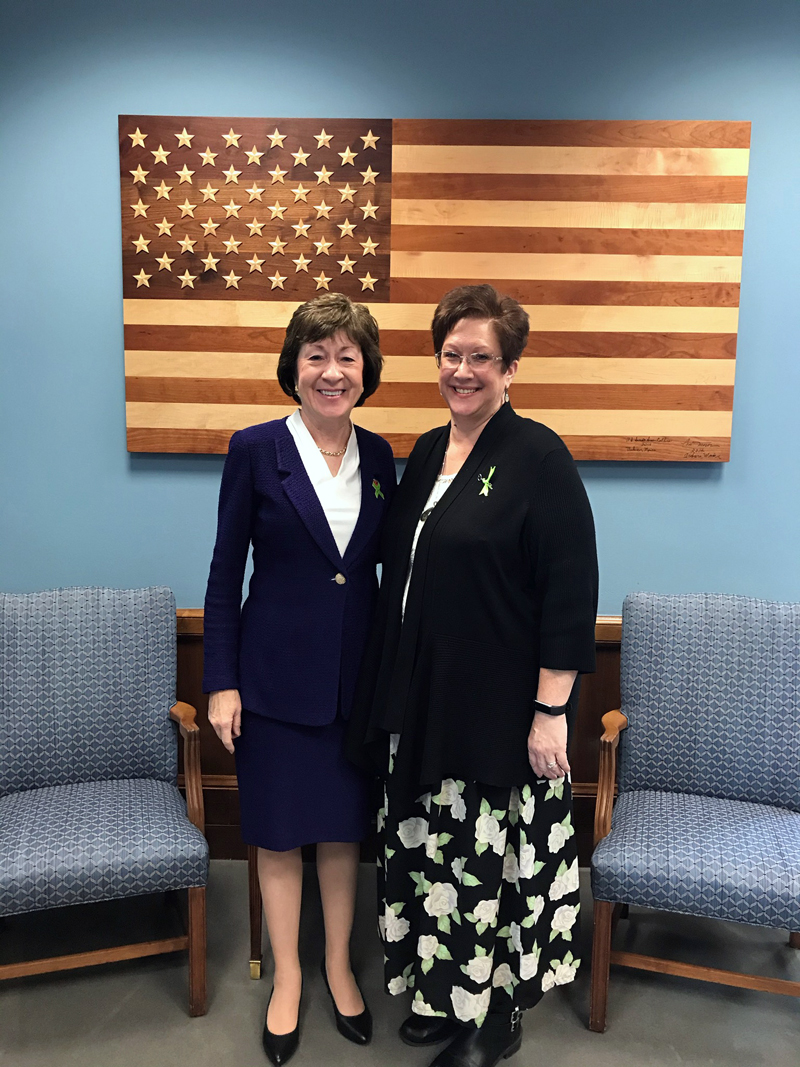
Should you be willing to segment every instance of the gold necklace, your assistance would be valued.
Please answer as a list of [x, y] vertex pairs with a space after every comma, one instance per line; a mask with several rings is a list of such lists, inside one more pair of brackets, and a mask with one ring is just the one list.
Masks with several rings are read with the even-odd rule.
[[320, 448], [318, 449], [323, 455], [331, 457], [339, 457], [344, 455], [347, 450], [347, 446], [343, 449], [335, 451], [331, 451]]

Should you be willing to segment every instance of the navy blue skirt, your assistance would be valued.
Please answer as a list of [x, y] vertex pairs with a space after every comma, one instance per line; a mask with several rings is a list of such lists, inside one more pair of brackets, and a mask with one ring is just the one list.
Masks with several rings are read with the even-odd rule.
[[234, 742], [241, 814], [241, 832], [245, 843], [276, 851], [285, 851], [307, 844], [322, 842], [361, 842], [370, 832], [370, 786], [368, 778], [345, 758], [343, 751], [346, 724], [339, 716], [330, 725], [310, 726], [287, 723], [243, 710], [240, 737]]

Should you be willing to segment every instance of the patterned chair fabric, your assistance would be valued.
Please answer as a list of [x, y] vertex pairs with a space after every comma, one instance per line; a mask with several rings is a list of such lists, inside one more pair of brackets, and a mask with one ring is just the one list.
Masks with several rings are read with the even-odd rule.
[[202, 833], [190, 822], [177, 785], [177, 734], [168, 712], [174, 702], [176, 650], [174, 597], [168, 588], [129, 590], [76, 588], [21, 595], [0, 594], [0, 915], [203, 885], [207, 882], [208, 846]]
[[26, 789], [108, 779], [153, 778], [176, 783], [177, 751], [174, 727], [168, 717], [169, 707], [174, 703], [176, 650], [175, 602], [171, 590], [164, 587], [133, 590], [70, 588], [30, 594], [0, 594], [0, 796]]
[[152, 778], [71, 784], [24, 791], [0, 799], [0, 915], [16, 914], [76, 904], [206, 885], [208, 870], [208, 846], [203, 834], [187, 819], [185, 804], [176, 786]]
[[629, 723], [619, 743], [619, 798], [614, 806], [611, 833], [597, 845], [592, 860], [592, 888], [596, 899], [790, 929], [800, 927], [800, 606], [713, 594], [666, 596], [640, 593], [627, 597], [623, 609], [621, 664], [622, 709]]

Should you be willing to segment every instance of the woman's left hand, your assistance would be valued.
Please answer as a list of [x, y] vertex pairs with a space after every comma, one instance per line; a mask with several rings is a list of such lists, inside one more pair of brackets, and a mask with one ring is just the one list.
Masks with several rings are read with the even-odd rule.
[[565, 776], [570, 770], [566, 752], [567, 738], [567, 728], [566, 715], [552, 716], [536, 711], [527, 742], [529, 760], [532, 768], [538, 777], [553, 779]]

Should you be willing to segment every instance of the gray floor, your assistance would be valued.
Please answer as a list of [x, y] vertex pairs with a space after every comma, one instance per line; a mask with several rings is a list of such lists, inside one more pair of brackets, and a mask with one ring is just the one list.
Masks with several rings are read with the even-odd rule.
[[[238, 862], [215, 861], [209, 888], [209, 1013], [201, 1020], [186, 1016], [186, 960], [178, 955], [9, 982], [0, 987], [0, 1064], [16, 1067], [163, 1067], [167, 1065], [264, 1067], [259, 1033], [270, 985], [268, 952], [263, 980], [250, 981], [248, 971], [246, 865]], [[608, 1031], [602, 1036], [587, 1031], [588, 965], [574, 986], [552, 991], [526, 1018], [523, 1049], [511, 1062], [518, 1067], [593, 1065], [597, 1067], [798, 1067], [800, 1063], [800, 1003], [793, 998], [732, 989], [681, 979], [620, 970], [612, 972]], [[313, 869], [308, 870], [301, 949], [306, 969], [301, 1048], [292, 1063], [299, 1067], [323, 1065], [426, 1065], [433, 1053], [408, 1049], [397, 1040], [394, 1031], [407, 1012], [406, 997], [389, 998], [380, 992], [381, 952], [373, 930], [374, 871], [363, 865], [358, 927], [354, 941], [354, 960], [375, 1017], [375, 1040], [366, 1050], [352, 1046], [337, 1034], [319, 973], [321, 923]], [[619, 927], [618, 940], [645, 952], [800, 980], [800, 954], [787, 947], [784, 933], [688, 919], [672, 920], [667, 927], [644, 911]], [[66, 909], [49, 917], [68, 940], [78, 927], [84, 948], [101, 942], [100, 920], [131, 929], [138, 923], [167, 923], [172, 917], [159, 900], [145, 916], [108, 908], [90, 921], [86, 909]], [[22, 941], [31, 955], [44, 953], [45, 918], [8, 921], [0, 931], [3, 958], [18, 954]], [[584, 893], [584, 916], [591, 915], [590, 898]], [[582, 932], [588, 943], [588, 920]]]

